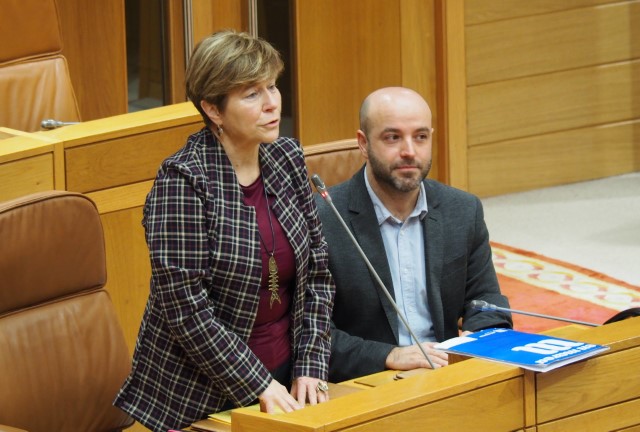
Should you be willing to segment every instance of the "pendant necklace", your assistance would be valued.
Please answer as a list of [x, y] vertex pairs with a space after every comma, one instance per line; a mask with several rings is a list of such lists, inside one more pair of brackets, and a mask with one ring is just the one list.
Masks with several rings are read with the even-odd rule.
[[261, 241], [264, 246], [265, 250], [270, 255], [268, 260], [269, 276], [268, 288], [271, 293], [270, 302], [270, 308], [272, 308], [274, 300], [281, 304], [281, 302], [278, 291], [279, 287], [279, 280], [277, 263], [274, 255], [276, 250], [274, 229], [271, 216], [270, 207], [263, 178], [263, 188], [267, 210], [268, 218], [272, 236], [272, 251], [269, 253], [267, 246], [258, 228], [258, 234]]

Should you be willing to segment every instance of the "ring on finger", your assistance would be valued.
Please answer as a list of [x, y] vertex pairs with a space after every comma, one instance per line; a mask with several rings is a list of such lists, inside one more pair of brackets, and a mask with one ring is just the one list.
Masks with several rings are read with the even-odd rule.
[[319, 381], [317, 384], [316, 389], [317, 391], [322, 392], [328, 392], [329, 390], [328, 384], [322, 381]]

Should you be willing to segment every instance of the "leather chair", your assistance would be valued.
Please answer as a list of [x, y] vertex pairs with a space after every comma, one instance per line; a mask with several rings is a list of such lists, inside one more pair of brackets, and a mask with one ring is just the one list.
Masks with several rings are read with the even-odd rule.
[[120, 410], [112, 406], [112, 402], [131, 368], [131, 359], [114, 307], [104, 286], [106, 281], [105, 244], [101, 221], [95, 204], [82, 194], [63, 191], [47, 191], [0, 203], [0, 431], [117, 431], [130, 426], [134, 421]]
[[324, 143], [306, 147], [304, 148], [305, 160], [310, 178], [315, 174], [319, 175], [327, 187], [333, 186], [341, 182], [349, 179], [361, 168], [365, 161], [358, 147], [357, 139], [354, 138]]
[[22, 131], [31, 132], [40, 130], [42, 120], [53, 119], [64, 122], [80, 122], [80, 115], [72, 85], [66, 60], [62, 53], [62, 41], [57, 6], [55, 0], [11, 0], [2, 2], [2, 8], [0, 14], [0, 99], [0, 126]]

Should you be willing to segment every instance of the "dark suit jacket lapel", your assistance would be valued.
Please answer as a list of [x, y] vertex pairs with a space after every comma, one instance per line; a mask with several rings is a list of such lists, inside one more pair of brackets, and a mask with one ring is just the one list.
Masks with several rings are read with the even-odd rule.
[[[348, 218], [346, 222], [352, 230], [357, 241], [391, 295], [395, 299], [391, 275], [387, 261], [384, 245], [374, 209], [368, 194], [364, 178], [364, 171], [363, 169], [351, 180], [349, 194], [350, 198]], [[390, 326], [398, 343], [398, 320], [395, 310], [385, 294], [376, 281], [375, 276], [370, 275]], [[354, 259], [361, 259], [359, 256]]]
[[427, 216], [423, 220], [427, 276], [427, 294], [431, 316], [434, 326], [435, 335], [438, 340], [443, 340], [444, 336], [444, 317], [442, 295], [440, 283], [442, 275], [443, 263], [444, 256], [443, 249], [445, 240], [443, 235], [445, 222], [442, 217], [439, 207], [439, 196], [435, 194], [428, 181], [423, 181], [427, 198], [428, 212]]

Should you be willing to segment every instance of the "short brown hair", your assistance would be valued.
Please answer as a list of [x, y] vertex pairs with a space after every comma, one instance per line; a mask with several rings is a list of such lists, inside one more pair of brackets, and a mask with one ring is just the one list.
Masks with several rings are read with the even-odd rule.
[[185, 77], [186, 92], [188, 97], [199, 111], [207, 125], [211, 125], [211, 121], [201, 107], [200, 102], [204, 100], [216, 106], [220, 111], [224, 111], [227, 97], [230, 91], [234, 89], [278, 78], [284, 67], [283, 62], [277, 50], [265, 40], [252, 36], [247, 33], [230, 30], [224, 30], [213, 34], [203, 40], [195, 47], [186, 70]]

